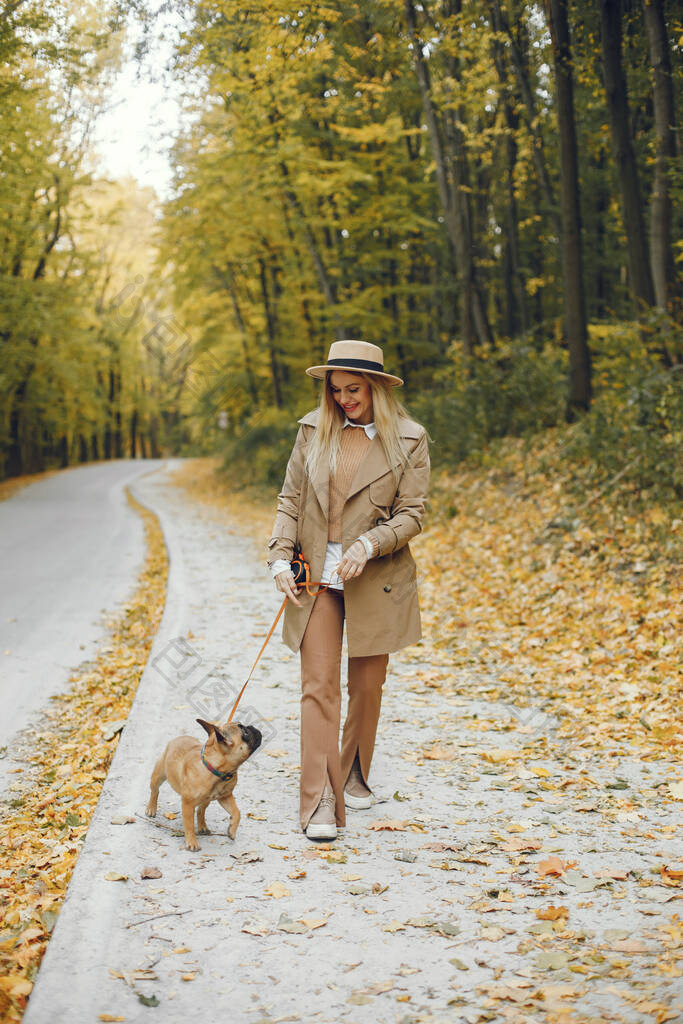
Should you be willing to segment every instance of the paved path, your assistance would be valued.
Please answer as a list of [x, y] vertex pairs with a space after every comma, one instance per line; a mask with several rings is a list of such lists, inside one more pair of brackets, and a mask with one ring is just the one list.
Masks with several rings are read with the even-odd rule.
[[[298, 660], [276, 639], [267, 650], [247, 699], [274, 732], [241, 771], [236, 795], [243, 817], [235, 843], [228, 840], [223, 810], [212, 804], [206, 816], [214, 834], [200, 838], [201, 852], [188, 854], [181, 841], [178, 797], [164, 787], [156, 821], [144, 818], [149, 772], [167, 738], [185, 732], [201, 736], [192, 688], [201, 683], [210, 711], [222, 712], [230, 687], [240, 684], [279, 603], [258, 551], [217, 511], [192, 506], [163, 471], [135, 482], [134, 496], [159, 513], [170, 551], [169, 591], [164, 617], [29, 1004], [25, 1024], [82, 1023], [106, 1019], [133, 1021], [301, 1021], [331, 1022], [681, 1020], [681, 972], [672, 962], [681, 943], [678, 894], [651, 872], [674, 860], [672, 821], [661, 811], [657, 788], [667, 776], [666, 764], [638, 764], [621, 757], [595, 762], [578, 750], [553, 752], [553, 722], [540, 714], [522, 724], [505, 707], [438, 691], [419, 646], [391, 659], [372, 779], [380, 802], [368, 812], [349, 812], [344, 836], [328, 849], [306, 841], [298, 826]], [[560, 878], [540, 876], [538, 864], [555, 856], [577, 863]], [[568, 908], [568, 923], [538, 919], [536, 911], [552, 906]], [[594, 872], [626, 870], [626, 880], [597, 879]], [[376, 832], [369, 825], [394, 819], [400, 830]], [[144, 867], [158, 867], [162, 877], [142, 880]], [[190, 652], [178, 649], [177, 637], [189, 638]]]
[[[65, 689], [70, 673], [79, 662], [91, 656], [106, 633], [104, 617], [124, 601], [135, 581], [144, 559], [144, 531], [139, 517], [125, 499], [126, 484], [163, 464], [161, 460], [122, 460], [75, 467], [30, 484], [0, 503], [0, 697], [0, 748], [11, 745], [17, 734], [46, 703], [50, 696]], [[9, 762], [0, 760], [0, 787], [3, 783], [2, 770]]]

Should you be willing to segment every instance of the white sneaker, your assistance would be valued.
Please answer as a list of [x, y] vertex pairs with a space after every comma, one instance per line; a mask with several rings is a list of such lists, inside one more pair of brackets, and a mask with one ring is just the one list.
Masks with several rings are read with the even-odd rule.
[[336, 802], [332, 789], [326, 785], [319, 804], [312, 816], [305, 830], [306, 836], [311, 839], [337, 839], [337, 831], [335, 814]]
[[369, 809], [372, 805], [373, 802], [371, 794], [366, 797], [355, 797], [347, 792], [345, 790], [344, 795], [345, 806], [351, 809]]
[[363, 781], [360, 771], [354, 766], [352, 768], [346, 785], [351, 785], [357, 792], [354, 794], [345, 789], [344, 794], [345, 805], [352, 809], [366, 809], [371, 808], [373, 801], [372, 793], [368, 790]]

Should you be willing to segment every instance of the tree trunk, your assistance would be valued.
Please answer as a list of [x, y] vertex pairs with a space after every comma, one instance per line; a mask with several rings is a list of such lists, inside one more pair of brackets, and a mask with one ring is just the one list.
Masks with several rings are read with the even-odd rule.
[[[121, 410], [121, 395], [122, 391], [121, 376], [120, 368], [115, 375], [116, 387], [115, 431], [114, 432], [114, 445], [115, 457], [119, 459], [123, 457], [122, 417]], [[120, 367], [120, 355], [117, 363]]]
[[620, 187], [622, 214], [627, 243], [630, 289], [636, 300], [639, 313], [654, 304], [654, 291], [648, 257], [646, 236], [638, 172], [631, 136], [627, 84], [623, 68], [621, 49], [622, 30], [621, 17], [621, 0], [600, 0], [603, 77], [609, 111], [613, 152]]
[[[527, 328], [525, 283], [522, 271], [519, 240], [519, 221], [514, 179], [518, 152], [517, 140], [519, 125], [516, 97], [509, 84], [503, 49], [498, 37], [494, 36], [492, 47], [492, 54], [501, 90], [501, 99], [507, 130], [505, 139], [506, 161], [506, 183], [507, 203], [505, 215], [507, 226], [504, 266], [504, 282], [506, 301], [505, 320], [507, 337], [514, 337], [520, 330], [525, 333]], [[498, 13], [495, 3], [490, 3], [489, 9], [494, 30], [498, 31]]]
[[117, 377], [113, 361], [113, 353], [112, 356], [112, 362], [109, 369], [108, 378], [107, 421], [106, 423], [104, 438], [104, 459], [112, 459], [117, 457], [116, 442], [116, 428], [117, 420], [116, 413]]
[[562, 233], [561, 217], [558, 212], [557, 201], [546, 162], [543, 138], [540, 125], [535, 97], [535, 91], [530, 78], [527, 55], [520, 46], [503, 11], [499, 0], [494, 0], [489, 6], [493, 30], [503, 32], [507, 38], [511, 63], [514, 72], [522, 102], [521, 108], [525, 115], [526, 124], [532, 140], [532, 157], [538, 180], [542, 190], [555, 233], [559, 239]]
[[570, 364], [568, 400], [566, 414], [568, 420], [572, 420], [578, 410], [588, 410], [591, 398], [591, 360], [588, 345], [584, 286], [577, 143], [573, 96], [573, 82], [567, 0], [546, 0], [547, 19], [551, 35], [555, 75], [557, 112], [560, 150], [562, 245], [565, 312]]
[[9, 418], [9, 441], [4, 470], [4, 477], [8, 478], [21, 475], [25, 472], [22, 438], [22, 422], [23, 402], [26, 389], [26, 382], [24, 381], [16, 389]]
[[325, 340], [316, 328], [309, 301], [305, 293], [304, 282], [306, 278], [304, 266], [299, 246], [296, 243], [296, 239], [291, 223], [287, 205], [283, 203], [282, 208], [283, 217], [292, 252], [301, 284], [301, 290], [300, 299], [302, 316], [308, 331], [311, 365], [322, 365], [325, 361], [326, 356], [325, 345]]
[[266, 321], [267, 345], [269, 354], [275, 403], [277, 408], [283, 408], [283, 401], [280, 370], [276, 347], [276, 328], [274, 314], [268, 289], [268, 278], [266, 262], [263, 258], [258, 258], [259, 265], [261, 289]]
[[[271, 304], [274, 345], [279, 329], [279, 311], [282, 288], [280, 282], [281, 267], [275, 258], [272, 258], [269, 264], [271, 283]], [[285, 386], [289, 384], [290, 376], [290, 369], [286, 360], [278, 360], [281, 380]]]
[[57, 452], [60, 468], [66, 468], [69, 464], [69, 452], [68, 439], [66, 435], [61, 435], [57, 448]]
[[[439, 124], [434, 104], [429, 70], [418, 30], [414, 0], [405, 0], [404, 10], [413, 50], [413, 54], [434, 161], [438, 191], [445, 223], [456, 257], [460, 312], [460, 332], [465, 354], [471, 354], [475, 340], [482, 344], [493, 342], [484, 299], [479, 284], [474, 260], [471, 217], [468, 188], [468, 171], [462, 131], [457, 124], [453, 111], [448, 111], [443, 126]], [[465, 115], [459, 111], [460, 120]]]
[[[465, 275], [469, 285], [468, 290], [472, 321], [479, 344], [493, 346], [494, 340], [489, 322], [485, 294], [476, 260], [478, 231], [472, 204], [472, 183], [464, 135], [461, 125], [466, 124], [467, 112], [461, 103], [455, 112], [448, 109], [445, 119], [445, 137], [453, 186], [453, 203], [461, 229]], [[450, 55], [446, 58], [448, 75], [461, 86], [462, 72], [459, 56]], [[449, 16], [458, 16], [462, 9], [462, 0], [447, 0], [446, 11]]]
[[212, 269], [228, 292], [232, 301], [234, 315], [242, 341], [243, 356], [249, 391], [255, 409], [258, 405], [258, 393], [248, 345], [248, 335], [239, 300], [234, 273], [232, 266], [228, 263], [223, 272], [214, 264]]
[[[398, 289], [399, 285], [397, 261], [392, 257], [388, 262], [388, 281], [390, 290], [389, 301], [389, 310], [393, 323], [393, 333], [395, 340], [397, 357], [400, 375], [407, 385], [409, 381], [412, 366], [409, 367], [404, 345], [401, 340], [403, 333], [401, 329], [399, 304], [398, 299]], [[388, 247], [391, 252], [394, 248], [394, 241], [389, 231], [388, 238]]]
[[653, 90], [656, 142], [656, 161], [650, 212], [650, 256], [656, 303], [658, 307], [667, 310], [674, 282], [674, 266], [671, 247], [671, 204], [668, 162], [676, 156], [676, 125], [670, 53], [662, 0], [644, 0], [643, 4], [653, 82]]
[[137, 408], [134, 408], [131, 416], [130, 433], [130, 458], [135, 459], [137, 452], [137, 434], [138, 412]]
[[594, 195], [594, 205], [596, 230], [595, 251], [594, 256], [597, 267], [594, 280], [594, 315], [599, 319], [603, 319], [608, 315], [606, 301], [607, 291], [605, 270], [608, 265], [606, 257], [606, 228], [610, 198], [608, 184], [604, 171], [605, 158], [602, 149], [597, 164], [599, 172], [598, 182]]
[[280, 168], [286, 183], [284, 190], [284, 196], [291, 209], [297, 216], [303, 232], [305, 243], [311, 257], [319, 283], [325, 299], [326, 305], [332, 309], [332, 320], [334, 324], [337, 340], [342, 340], [345, 336], [345, 332], [335, 308], [338, 301], [336, 281], [329, 274], [319, 246], [312, 229], [308, 222], [305, 211], [297, 195], [290, 184], [290, 176], [288, 167], [285, 161], [280, 161]]
[[150, 454], [152, 458], [161, 458], [161, 451], [159, 443], [159, 427], [157, 415], [153, 414], [150, 418], [149, 430], [150, 450]]

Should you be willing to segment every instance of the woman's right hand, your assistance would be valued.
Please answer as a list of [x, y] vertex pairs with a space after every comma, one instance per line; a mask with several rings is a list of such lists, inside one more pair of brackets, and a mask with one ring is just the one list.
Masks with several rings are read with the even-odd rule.
[[300, 602], [296, 596], [302, 588], [294, 582], [294, 575], [291, 570], [286, 570], [275, 576], [275, 581], [278, 589], [288, 597], [297, 607], [302, 607]]

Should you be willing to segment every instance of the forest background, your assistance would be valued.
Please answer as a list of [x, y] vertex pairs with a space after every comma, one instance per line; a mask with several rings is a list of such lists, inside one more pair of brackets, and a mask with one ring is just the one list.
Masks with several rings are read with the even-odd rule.
[[[175, 2], [169, 3], [6, 0], [0, 12], [0, 478], [109, 458], [222, 453], [236, 475], [272, 487], [280, 483], [299, 417], [317, 402], [317, 392], [302, 370], [324, 360], [334, 338], [360, 337], [383, 346], [387, 366], [404, 377], [406, 406], [430, 429], [436, 465], [486, 459], [499, 438], [561, 431], [561, 459], [582, 465], [594, 483], [616, 479], [637, 499], [679, 502], [683, 492], [680, 300], [682, 165], [675, 97], [680, 96], [683, 31], [678, 6], [668, 0], [545, 1], [545, 5], [508, 0], [374, 0], [367, 3]], [[158, 13], [171, 10], [179, 28], [169, 73], [182, 85], [184, 118], [171, 150], [174, 182], [165, 200], [131, 180], [111, 180], [87, 170], [93, 132], [122, 56], [130, 18], [144, 26], [140, 54], [156, 31]]]

